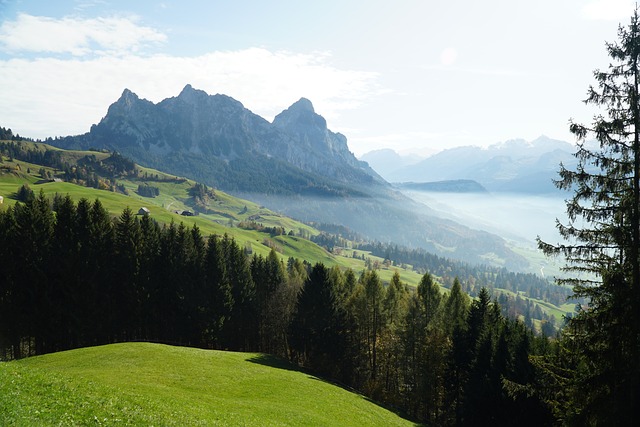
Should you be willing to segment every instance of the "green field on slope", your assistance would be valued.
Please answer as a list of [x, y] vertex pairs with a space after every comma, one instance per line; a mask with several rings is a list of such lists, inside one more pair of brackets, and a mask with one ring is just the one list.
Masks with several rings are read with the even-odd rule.
[[[397, 270], [402, 281], [412, 287], [416, 287], [423, 276], [408, 266], [383, 266], [384, 259], [373, 255], [367, 251], [356, 250], [358, 258], [351, 257], [355, 250], [350, 247], [340, 248], [334, 254], [301, 236], [317, 235], [321, 232], [310, 225], [285, 216], [252, 202], [215, 189], [215, 198], [207, 204], [208, 211], [195, 216], [183, 216], [175, 211], [194, 210], [193, 198], [188, 192], [196, 182], [157, 170], [136, 165], [137, 175], [119, 177], [117, 181], [127, 189], [128, 195], [86, 187], [68, 182], [51, 182], [41, 183], [40, 168], [59, 176], [60, 171], [19, 160], [10, 160], [5, 154], [0, 167], [0, 196], [4, 196], [4, 204], [0, 205], [0, 210], [15, 203], [14, 195], [23, 184], [28, 184], [37, 196], [42, 190], [47, 198], [53, 198], [55, 194], [68, 195], [75, 201], [85, 198], [91, 201], [99, 199], [105, 208], [115, 217], [128, 207], [135, 213], [142, 207], [149, 209], [151, 218], [161, 224], [184, 223], [187, 228], [197, 224], [204, 236], [228, 234], [242, 247], [258, 255], [267, 256], [273, 246], [283, 260], [292, 257], [312, 263], [320, 262], [330, 267], [350, 268], [358, 274], [365, 269], [365, 262], [358, 257], [362, 255], [380, 264], [379, 276], [387, 284]], [[102, 159], [111, 155], [103, 152], [63, 150], [43, 144], [22, 141], [22, 144], [41, 151], [46, 150], [61, 152], [68, 161], [72, 162], [89, 155]], [[241, 222], [257, 222], [266, 227], [283, 227], [288, 235], [272, 236], [267, 233], [238, 227]], [[562, 315], [573, 311], [574, 305], [568, 304], [559, 307], [548, 303], [540, 304], [540, 309], [562, 321]], [[152, 198], [139, 195], [136, 190], [140, 184], [158, 187], [160, 195]], [[546, 273], [552, 275], [555, 270], [547, 263]], [[442, 282], [440, 277], [435, 277], [436, 281]], [[539, 261], [543, 260], [538, 252]]]
[[307, 426], [406, 426], [414, 424], [356, 394], [300, 371], [287, 363], [268, 355], [204, 350], [147, 343], [123, 343], [44, 355], [0, 364], [0, 425], [145, 425], [190, 426], [194, 425], [249, 426]]
[[[122, 178], [117, 180], [128, 189], [128, 195], [86, 187], [67, 182], [51, 182], [39, 184], [38, 171], [42, 166], [21, 161], [11, 161], [5, 156], [3, 160], [3, 169], [0, 169], [0, 195], [4, 197], [4, 205], [0, 205], [0, 209], [15, 203], [13, 196], [23, 184], [28, 184], [37, 196], [42, 189], [46, 197], [51, 198], [56, 194], [69, 196], [76, 202], [82, 198], [92, 201], [99, 198], [104, 207], [113, 215], [118, 216], [128, 206], [135, 214], [142, 206], [148, 208], [152, 218], [162, 224], [168, 224], [173, 220], [176, 224], [183, 223], [189, 227], [196, 224], [205, 236], [213, 234], [221, 235], [226, 233], [233, 237], [241, 247], [250, 247], [253, 253], [265, 256], [269, 254], [272, 246], [276, 247], [282, 259], [293, 257], [313, 263], [320, 262], [328, 266], [338, 266], [352, 269], [358, 273], [364, 269], [364, 262], [350, 257], [332, 254], [307, 239], [289, 235], [271, 237], [266, 233], [238, 228], [237, 223], [255, 218], [257, 222], [267, 227], [283, 227], [287, 232], [292, 231], [296, 234], [303, 232], [309, 235], [317, 235], [319, 231], [308, 225], [272, 211], [253, 202], [235, 197], [216, 189], [216, 200], [212, 201], [210, 207], [213, 213], [203, 213], [196, 216], [182, 216], [174, 211], [191, 210], [189, 188], [194, 185], [194, 181], [182, 178], [176, 181], [170, 181], [175, 177], [157, 170], [136, 166], [140, 173], [158, 177], [159, 181]], [[417, 286], [422, 276], [410, 269], [393, 268], [382, 268], [379, 272], [382, 279], [388, 283], [396, 270], [400, 273], [402, 280], [412, 286]], [[160, 189], [160, 195], [153, 198], [139, 196], [135, 191], [139, 183], [148, 183]], [[66, 156], [79, 157], [87, 152], [68, 151], [60, 150], [42, 144], [24, 143], [64, 152]], [[107, 156], [103, 153], [90, 152], [97, 156]], [[373, 259], [383, 260], [364, 252]], [[229, 228], [229, 222], [237, 225]], [[53, 173], [53, 169], [44, 167]]]

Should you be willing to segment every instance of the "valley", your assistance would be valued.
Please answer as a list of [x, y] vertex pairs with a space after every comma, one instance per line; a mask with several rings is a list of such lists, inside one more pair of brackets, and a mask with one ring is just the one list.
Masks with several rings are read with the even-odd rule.
[[126, 88], [120, 98], [109, 107], [106, 115], [85, 134], [44, 140], [48, 144], [67, 149], [84, 150], [91, 148], [118, 152], [145, 166], [192, 179], [306, 222], [340, 224], [372, 239], [425, 249], [446, 257], [472, 263], [488, 263], [518, 271], [526, 271], [528, 262], [525, 258], [510, 249], [500, 237], [487, 232], [477, 232], [460, 223], [434, 216], [428, 207], [414, 202], [397, 191], [366, 163], [358, 160], [349, 150], [346, 137], [329, 129], [326, 120], [317, 113], [309, 100], [302, 98], [276, 116], [271, 123], [245, 108], [239, 101], [224, 95], [212, 95], [186, 84], [178, 96], [165, 99], [157, 103], [142, 99]]
[[404, 191], [407, 196], [430, 207], [439, 215], [466, 224], [472, 228], [488, 231], [504, 238], [513, 249], [527, 255], [531, 272], [544, 272], [545, 276], [550, 278], [560, 276], [559, 266], [553, 260], [540, 255], [535, 238], [539, 237], [545, 241], [561, 241], [555, 225], [556, 218], [566, 223], [565, 202], [561, 195], [538, 195], [511, 193], [489, 193], [483, 194]]
[[[58, 169], [14, 159], [5, 156], [0, 171], [0, 194], [5, 195], [5, 208], [16, 203], [15, 195], [22, 185], [30, 185], [36, 194], [42, 191], [46, 198], [69, 195], [76, 201], [84, 198], [90, 201], [98, 199], [115, 218], [127, 207], [136, 212], [143, 207], [149, 209], [149, 217], [161, 224], [182, 223], [189, 227], [196, 225], [204, 235], [217, 235], [230, 234], [248, 253], [266, 256], [273, 247], [282, 259], [293, 258], [361, 271], [375, 266], [382, 280], [389, 284], [395, 272], [399, 272], [403, 281], [412, 287], [416, 287], [424, 273], [441, 265], [451, 265], [445, 276], [432, 270], [444, 290], [450, 288], [455, 275], [468, 276], [468, 268], [462, 263], [453, 262], [434, 256], [430, 264], [414, 265], [411, 261], [396, 259], [385, 260], [385, 250], [375, 254], [368, 250], [363, 251], [358, 247], [367, 242], [362, 236], [353, 241], [347, 236], [335, 235], [328, 240], [335, 242], [328, 246], [322, 247], [311, 241], [322, 232], [311, 224], [300, 222], [245, 199], [240, 199], [222, 191], [209, 189], [214, 195], [199, 207], [190, 193], [197, 182], [137, 165], [133, 170], [116, 178], [117, 184], [128, 194], [85, 187], [86, 183], [56, 182], [43, 182], [41, 175], [44, 171], [53, 176], [62, 172]], [[22, 141], [14, 154], [33, 157], [35, 153], [55, 152], [66, 162], [82, 164], [87, 157], [105, 161], [111, 154], [103, 152], [61, 150], [42, 143]], [[572, 311], [573, 307], [555, 299], [551, 306], [540, 304], [531, 298], [532, 307], [538, 306], [545, 315], [553, 317], [558, 324], [562, 321], [562, 314]], [[143, 197], [137, 191], [142, 184], [159, 189], [159, 194], [154, 197]], [[342, 206], [340, 201], [326, 201], [318, 201], [320, 210]], [[262, 227], [283, 229], [281, 233], [260, 232], [249, 224], [258, 224]], [[502, 293], [492, 280], [481, 279], [480, 283]], [[443, 221], [455, 214], [455, 210], [442, 208]], [[525, 245], [523, 250], [516, 244], [513, 250], [520, 250], [527, 258], [531, 256], [530, 248]], [[542, 319], [531, 311], [532, 321], [538, 325]], [[181, 211], [194, 211], [196, 216], [182, 216]], [[539, 267], [533, 267], [531, 274], [539, 276]], [[513, 298], [513, 289], [505, 290], [505, 294]], [[477, 292], [479, 287], [469, 287], [466, 291]], [[554, 286], [540, 281], [536, 286]], [[332, 217], [337, 224], [341, 216]], [[485, 273], [472, 273], [481, 278]], [[434, 202], [435, 213], [440, 205]], [[521, 297], [528, 299], [528, 295], [522, 292]], [[461, 215], [460, 220], [471, 220]], [[493, 263], [502, 263], [497, 257]], [[519, 307], [515, 312], [524, 314]], [[547, 267], [549, 273], [554, 270]]]

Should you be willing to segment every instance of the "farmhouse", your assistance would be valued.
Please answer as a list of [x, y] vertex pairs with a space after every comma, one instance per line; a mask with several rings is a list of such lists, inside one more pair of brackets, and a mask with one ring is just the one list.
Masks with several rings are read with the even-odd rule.
[[182, 211], [181, 215], [186, 216], [195, 216], [195, 214], [191, 211], [185, 210], [183, 211]]
[[141, 207], [138, 212], [138, 215], [148, 215], [150, 214], [150, 210], [149, 209], [145, 207]]

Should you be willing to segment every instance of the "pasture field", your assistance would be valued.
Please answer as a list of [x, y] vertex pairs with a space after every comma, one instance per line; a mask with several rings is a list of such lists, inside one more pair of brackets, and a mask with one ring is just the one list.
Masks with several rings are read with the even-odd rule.
[[409, 426], [414, 424], [358, 394], [346, 390], [302, 371], [282, 360], [263, 354], [214, 351], [147, 343], [121, 343], [44, 355], [0, 364], [0, 426], [93, 425], [236, 426]]

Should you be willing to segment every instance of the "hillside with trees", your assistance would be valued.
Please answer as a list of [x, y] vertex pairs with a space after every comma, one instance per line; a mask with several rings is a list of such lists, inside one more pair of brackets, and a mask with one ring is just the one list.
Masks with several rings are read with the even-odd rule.
[[210, 95], [187, 84], [179, 95], [154, 103], [139, 97], [129, 89], [125, 89], [120, 98], [110, 105], [105, 116], [85, 134], [44, 140], [49, 144], [62, 148], [80, 150], [96, 149], [121, 153], [143, 166], [159, 169], [230, 193], [306, 222], [337, 223], [351, 228], [373, 240], [391, 241], [408, 246], [417, 247], [471, 263], [493, 262], [521, 272], [529, 267], [527, 259], [510, 248], [503, 239], [491, 233], [478, 231], [452, 220], [440, 218], [429, 209], [395, 190], [365, 163], [358, 161], [349, 150], [346, 137], [329, 129], [326, 120], [317, 113], [309, 100], [302, 98], [276, 116], [271, 123], [247, 109], [241, 103], [226, 95]]
[[[291, 257], [285, 264], [273, 249], [268, 256], [248, 255], [229, 235], [204, 237], [198, 228], [172, 224], [161, 226], [145, 215], [139, 218], [126, 208], [114, 222], [99, 201], [75, 203], [68, 197], [56, 198], [52, 209], [43, 194], [24, 204], [20, 203], [0, 213], [0, 258], [4, 263], [0, 305], [0, 341], [4, 358], [14, 358], [123, 341], [150, 341], [209, 348], [270, 353], [288, 359], [316, 373], [355, 388], [377, 400], [399, 407], [415, 418], [447, 424], [477, 417], [476, 404], [487, 419], [508, 419], [526, 407], [536, 407], [536, 422], [551, 417], [551, 409], [537, 398], [514, 398], [501, 393], [503, 378], [526, 387], [530, 380], [529, 354], [543, 354], [552, 346], [545, 337], [537, 338], [523, 323], [505, 318], [485, 288], [474, 302], [463, 292], [459, 281], [455, 280], [450, 292], [445, 295], [427, 272], [413, 293], [397, 274], [386, 288], [375, 271], [356, 272], [306, 263]], [[486, 386], [496, 391], [487, 395]], [[483, 399], [495, 405], [487, 408]]]
[[[386, 284], [390, 281], [394, 272], [399, 271], [411, 286], [417, 286], [420, 276], [429, 270], [444, 288], [451, 288], [455, 276], [464, 277], [465, 291], [475, 296], [482, 286], [495, 291], [505, 315], [523, 320], [528, 325], [549, 335], [562, 324], [561, 314], [573, 311], [573, 307], [564, 300], [560, 289], [550, 292], [547, 282], [535, 276], [517, 273], [507, 281], [492, 268], [443, 258], [420, 249], [412, 249], [369, 241], [359, 234], [343, 226], [317, 223], [303, 224], [244, 200], [238, 199], [206, 185], [133, 164], [127, 159], [117, 154], [104, 152], [60, 150], [41, 143], [23, 142], [17, 144], [0, 142], [0, 148], [5, 147], [5, 163], [0, 168], [0, 189], [7, 188], [7, 203], [35, 198], [39, 188], [45, 192], [50, 204], [62, 195], [69, 194], [76, 203], [82, 198], [103, 200], [112, 217], [116, 217], [127, 205], [137, 212], [139, 207], [152, 208], [152, 216], [161, 224], [185, 221], [184, 211], [194, 214], [192, 224], [197, 224], [205, 234], [228, 234], [236, 237], [248, 253], [256, 252], [266, 256], [272, 247], [282, 256], [300, 257], [312, 263], [320, 262], [352, 268], [357, 271], [364, 268], [378, 270]], [[83, 170], [82, 165], [97, 165], [91, 170], [96, 182], [109, 185], [100, 185], [97, 192], [86, 191], [59, 181], [69, 179], [65, 170]], [[93, 188], [93, 180], [72, 179], [68, 182]], [[114, 157], [119, 160], [114, 163], [128, 166], [119, 170], [108, 169]], [[46, 165], [30, 164], [28, 160], [45, 161]], [[65, 164], [62, 170], [50, 165]], [[251, 236], [241, 230], [256, 231]], [[44, 159], [58, 159], [49, 164]], [[147, 188], [154, 197], [147, 197]], [[104, 191], [116, 193], [108, 196]], [[495, 272], [487, 275], [487, 269]]]

